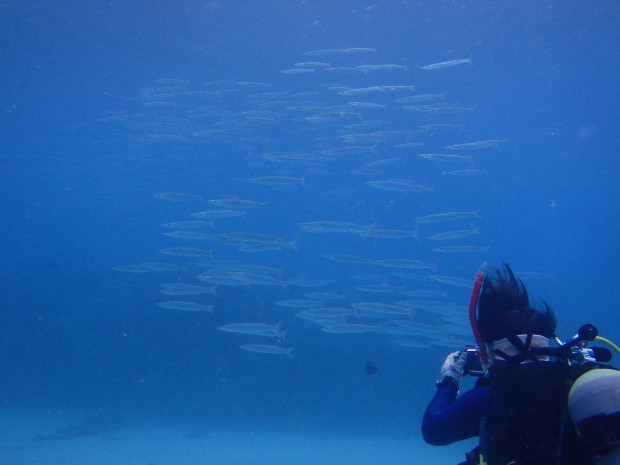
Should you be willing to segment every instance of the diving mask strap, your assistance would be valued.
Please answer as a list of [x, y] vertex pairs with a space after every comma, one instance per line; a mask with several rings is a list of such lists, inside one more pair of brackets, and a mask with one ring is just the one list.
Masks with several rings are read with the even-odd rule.
[[536, 355], [536, 350], [546, 348], [548, 343], [548, 338], [528, 332], [527, 334], [510, 336], [504, 339], [493, 342], [496, 347], [491, 352], [510, 364], [520, 364], [527, 361], [531, 361], [536, 362], [548, 360], [548, 356], [544, 355]]

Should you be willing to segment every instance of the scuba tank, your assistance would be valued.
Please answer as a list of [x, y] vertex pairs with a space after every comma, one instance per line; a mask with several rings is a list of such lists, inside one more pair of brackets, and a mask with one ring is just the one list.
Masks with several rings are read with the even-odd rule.
[[598, 465], [620, 465], [620, 371], [604, 368], [591, 370], [580, 376], [573, 384], [569, 393], [568, 402], [569, 415], [579, 434], [581, 444], [589, 461]]

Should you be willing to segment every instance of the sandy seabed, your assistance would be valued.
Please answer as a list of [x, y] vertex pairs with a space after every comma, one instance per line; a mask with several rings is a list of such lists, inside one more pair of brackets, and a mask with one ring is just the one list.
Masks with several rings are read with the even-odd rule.
[[52, 415], [3, 414], [0, 442], [0, 465], [375, 465], [458, 464], [471, 444], [457, 444], [446, 447], [432, 447], [423, 443], [420, 438], [385, 436], [311, 433], [262, 430], [218, 430], [211, 427], [200, 427], [178, 424], [172, 425], [144, 422], [112, 428], [89, 428], [81, 419]]

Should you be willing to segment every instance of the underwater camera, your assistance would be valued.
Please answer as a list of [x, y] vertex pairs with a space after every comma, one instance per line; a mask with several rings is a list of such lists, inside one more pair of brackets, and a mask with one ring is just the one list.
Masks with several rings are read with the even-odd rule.
[[468, 375], [477, 376], [482, 376], [483, 372], [482, 364], [476, 346], [466, 346], [463, 350], [467, 355], [467, 359], [465, 367], [464, 374]]

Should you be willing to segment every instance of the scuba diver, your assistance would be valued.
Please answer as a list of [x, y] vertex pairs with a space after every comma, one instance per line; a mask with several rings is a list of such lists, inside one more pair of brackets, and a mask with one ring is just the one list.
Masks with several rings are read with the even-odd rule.
[[[477, 274], [470, 304], [470, 320], [477, 345], [450, 354], [445, 360], [436, 383], [437, 390], [425, 412], [422, 425], [423, 440], [432, 445], [445, 445], [478, 436], [480, 445], [466, 455], [466, 461], [459, 464], [518, 465], [603, 465], [620, 464], [620, 371], [602, 364], [611, 360], [611, 351], [602, 347], [587, 347], [588, 342], [594, 340], [606, 343], [620, 353], [620, 348], [600, 336], [592, 325], [584, 325], [575, 337], [563, 344], [556, 336], [556, 319], [550, 306], [543, 302], [543, 309], [534, 308], [523, 282], [517, 278], [508, 264], [502, 269], [493, 269], [487, 276], [483, 271]], [[474, 388], [459, 395], [461, 377], [468, 374], [479, 376]], [[558, 347], [549, 345], [554, 339]]]

